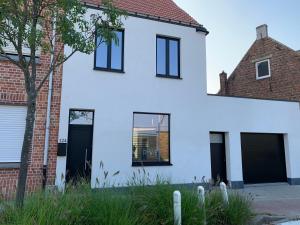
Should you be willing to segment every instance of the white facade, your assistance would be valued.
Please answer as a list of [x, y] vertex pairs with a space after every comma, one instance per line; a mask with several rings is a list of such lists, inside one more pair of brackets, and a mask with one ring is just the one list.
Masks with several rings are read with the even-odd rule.
[[[212, 96], [207, 95], [206, 68], [206, 52], [205, 33], [197, 32], [195, 28], [187, 27], [129, 16], [124, 22], [124, 73], [117, 73], [94, 70], [94, 54], [88, 55], [77, 53], [68, 62], [64, 64], [59, 134], [59, 139], [62, 143], [68, 139], [69, 109], [83, 109], [94, 110], [94, 120], [91, 185], [96, 187], [96, 178], [101, 177], [100, 161], [102, 161], [106, 170], [111, 174], [120, 170], [120, 174], [111, 181], [123, 185], [140, 167], [132, 167], [132, 142], [133, 112], [169, 113], [171, 117], [170, 124], [170, 148], [171, 166], [160, 166], [146, 167], [145, 169], [152, 176], [160, 175], [169, 179], [174, 183], [193, 183], [195, 176], [200, 183], [202, 178], [211, 179], [210, 144], [209, 135], [211, 131], [225, 132], [227, 165], [227, 176], [230, 181], [243, 181], [240, 132], [269, 133], [279, 133], [285, 135], [287, 178], [300, 178], [300, 116], [299, 103], [293, 102], [270, 101]], [[181, 52], [180, 57], [181, 79], [156, 78], [156, 35], [161, 35], [180, 38]], [[56, 185], [63, 186], [66, 169], [66, 156], [57, 158], [57, 172]], [[71, 50], [66, 47], [66, 51]]]

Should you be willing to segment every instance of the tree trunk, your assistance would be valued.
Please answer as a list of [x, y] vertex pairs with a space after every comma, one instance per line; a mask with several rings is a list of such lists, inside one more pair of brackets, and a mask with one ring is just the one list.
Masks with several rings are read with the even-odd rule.
[[16, 206], [20, 208], [23, 207], [24, 199], [26, 188], [27, 175], [28, 171], [29, 162], [29, 155], [32, 144], [33, 135], [35, 118], [36, 106], [36, 97], [35, 93], [30, 93], [26, 96], [28, 96], [27, 105], [27, 109], [26, 124], [23, 142], [22, 149], [21, 158], [21, 162], [19, 171], [18, 182], [16, 197]]

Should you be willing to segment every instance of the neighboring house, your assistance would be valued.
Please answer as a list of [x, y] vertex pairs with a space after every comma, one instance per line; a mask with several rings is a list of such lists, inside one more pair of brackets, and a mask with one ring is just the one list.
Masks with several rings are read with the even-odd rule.
[[[92, 55], [77, 53], [64, 64], [59, 129], [59, 142], [56, 173], [56, 185], [64, 189], [65, 182], [75, 178], [79, 174], [91, 181], [92, 187], [98, 187], [103, 184], [108, 170], [109, 184], [123, 186], [135, 174], [144, 168], [151, 178], [155, 178], [157, 174], [166, 178], [176, 184], [189, 184], [193, 182], [201, 182], [201, 177], [226, 180], [233, 187], [243, 187], [244, 183], [288, 182], [292, 184], [300, 184], [300, 119], [299, 102], [260, 100], [207, 95], [206, 78], [206, 40], [207, 30], [170, 0], [116, 0], [117, 7], [128, 11], [128, 17], [124, 22], [123, 30], [115, 31], [119, 39], [119, 45], [102, 43]], [[100, 10], [101, 0], [85, 0], [89, 14]], [[65, 45], [65, 51], [70, 52], [70, 48]], [[119, 175], [111, 177], [117, 170]]]
[[220, 73], [220, 81], [221, 87], [219, 95], [236, 96], [271, 99], [292, 100], [300, 101], [300, 53], [275, 40], [268, 36], [268, 28], [266, 24], [261, 26], [257, 27], [257, 38], [241, 61], [228, 79], [225, 73]]
[[[21, 151], [24, 134], [26, 113], [27, 109], [26, 104], [26, 95], [24, 83], [24, 76], [22, 71], [4, 58], [0, 58], [0, 197], [9, 198], [15, 192], [16, 188], [20, 163]], [[61, 91], [61, 71], [54, 74], [53, 79], [52, 104], [51, 105], [50, 131], [49, 142], [45, 140], [48, 90], [48, 81], [44, 86], [41, 91], [37, 101], [37, 108], [35, 125], [34, 130], [34, 135], [29, 163], [27, 186], [27, 191], [32, 191], [41, 188], [46, 176], [48, 184], [53, 184], [55, 179], [56, 157], [57, 147], [58, 128]], [[38, 61], [38, 76], [43, 75], [48, 70], [49, 56], [39, 54], [36, 60]], [[6, 51], [13, 56], [16, 54], [13, 48], [6, 47]], [[47, 148], [48, 154], [49, 161], [44, 160], [44, 154]], [[24, 49], [24, 53], [28, 53], [28, 49]]]

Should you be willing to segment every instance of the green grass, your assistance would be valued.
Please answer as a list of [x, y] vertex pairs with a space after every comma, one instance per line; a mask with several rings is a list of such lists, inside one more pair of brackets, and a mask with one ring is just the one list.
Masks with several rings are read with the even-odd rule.
[[243, 196], [235, 192], [229, 192], [229, 204], [225, 204], [223, 201], [222, 195], [220, 190], [213, 190], [207, 194], [206, 199], [206, 204], [207, 224], [216, 225], [248, 225], [254, 215], [252, 211], [251, 202], [250, 196]]
[[162, 180], [151, 186], [147, 185], [133, 186], [121, 191], [115, 188], [109, 189], [91, 190], [88, 184], [84, 183], [74, 186], [69, 186], [64, 194], [60, 193], [37, 193], [27, 198], [23, 209], [16, 209], [12, 204], [3, 204], [4, 210], [0, 215], [0, 224], [11, 225], [77, 225], [81, 224], [94, 225], [173, 225], [173, 194], [174, 190], [180, 190], [182, 197], [182, 225], [203, 225], [206, 211], [207, 225], [244, 225], [248, 224], [252, 216], [251, 207], [251, 200], [236, 193], [230, 193], [229, 197], [230, 201], [229, 206], [223, 203], [220, 191], [211, 191], [206, 194], [206, 205], [204, 210], [199, 204], [195, 188], [175, 187]]

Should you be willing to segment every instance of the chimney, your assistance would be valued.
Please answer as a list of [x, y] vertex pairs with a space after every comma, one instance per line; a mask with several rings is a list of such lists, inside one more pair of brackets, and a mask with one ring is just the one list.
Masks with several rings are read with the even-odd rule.
[[227, 93], [227, 72], [226, 74], [223, 70], [223, 72], [219, 74], [220, 80], [220, 88], [219, 95], [226, 95]]
[[257, 36], [257, 40], [261, 40], [260, 39], [268, 37], [268, 26], [265, 24], [262, 25], [257, 27], [256, 30]]

